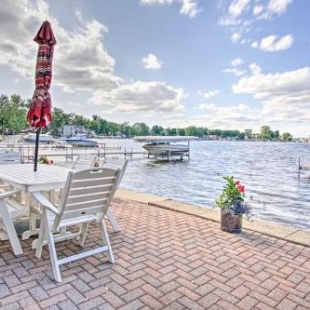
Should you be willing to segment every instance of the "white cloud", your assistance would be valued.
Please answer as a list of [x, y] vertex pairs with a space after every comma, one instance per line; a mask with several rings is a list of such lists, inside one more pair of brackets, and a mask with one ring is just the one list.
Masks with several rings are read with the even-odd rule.
[[259, 48], [259, 43], [256, 41], [255, 41], [251, 43], [251, 47], [254, 48]]
[[115, 61], [108, 53], [103, 43], [103, 36], [107, 32], [107, 28], [96, 20], [88, 21], [83, 20], [81, 14], [77, 13], [79, 17], [74, 32], [70, 32], [61, 27], [57, 19], [50, 15], [49, 10], [49, 6], [43, 1], [39, 1], [33, 6], [29, 0], [15, 1], [3, 0], [0, 15], [0, 35], [2, 39], [0, 43], [0, 56], [1, 62], [6, 64], [14, 71], [25, 77], [34, 81], [34, 70], [38, 45], [33, 40], [41, 25], [43, 20], [50, 20], [57, 42], [54, 50], [53, 71], [53, 78], [52, 85], [57, 85], [63, 90], [72, 92], [77, 90], [92, 91], [99, 89], [109, 90], [117, 86], [122, 80], [114, 74]]
[[191, 18], [195, 17], [200, 11], [201, 13], [201, 9], [198, 8], [198, 4], [197, 4], [196, 0], [183, 0], [182, 2], [182, 6], [180, 10], [180, 13], [183, 15], [187, 15]]
[[[252, 128], [257, 126], [257, 122], [261, 121], [261, 111], [250, 106], [245, 104], [238, 104], [233, 106], [229, 106], [210, 103], [206, 104], [201, 104], [199, 107], [200, 110], [208, 112], [206, 114], [201, 116], [201, 119], [208, 120], [208, 127], [210, 128], [227, 129], [227, 123], [231, 129], [235, 129], [239, 128], [241, 130], [247, 128]], [[197, 119], [196, 124], [200, 121]]]
[[249, 65], [250, 69], [251, 69], [251, 73], [254, 75], [260, 74], [261, 73], [261, 69], [257, 64], [253, 63]]
[[273, 15], [279, 15], [285, 13], [290, 3], [292, 3], [293, 0], [270, 0], [266, 8], [266, 16], [270, 17]]
[[141, 5], [142, 4], [151, 5], [157, 5], [155, 4], [162, 5], [171, 5], [174, 3], [181, 4], [180, 13], [182, 15], [186, 15], [190, 17], [191, 18], [195, 17], [201, 10], [198, 6], [198, 0], [140, 0]]
[[237, 32], [236, 32], [232, 34], [231, 37], [231, 41], [234, 43], [240, 41], [241, 37], [241, 34]]
[[258, 4], [254, 6], [253, 11], [253, 15], [259, 18], [260, 19], [271, 19], [276, 16], [282, 15], [282, 14], [286, 13], [288, 6], [294, 1], [292, 0], [269, 0], [269, 2], [265, 5]]
[[226, 68], [228, 69], [224, 69], [223, 72], [226, 73], [231, 73], [235, 75], [236, 76], [241, 76], [245, 74], [245, 71], [236, 69], [237, 68]]
[[204, 110], [215, 111], [216, 109], [216, 105], [212, 103], [207, 103], [209, 104], [200, 104], [199, 107], [200, 110]]
[[147, 56], [142, 59], [142, 63], [144, 67], [144, 68], [149, 69], [156, 70], [161, 69], [162, 65], [162, 62], [158, 59], [156, 55], [152, 54], [148, 54], [148, 56]]
[[162, 82], [155, 82], [157, 81], [147, 82], [138, 81], [131, 84], [122, 85], [108, 92], [97, 90], [91, 100], [93, 102], [97, 105], [105, 106], [105, 113], [114, 114], [116, 113], [120, 114], [132, 114], [136, 112], [142, 112], [150, 114], [167, 113], [174, 113], [179, 111], [183, 111], [184, 108], [181, 102], [187, 95], [182, 88], [175, 88]]
[[292, 46], [294, 39], [292, 35], [287, 35], [279, 38], [278, 36], [274, 35], [270, 35], [270, 36], [263, 38], [260, 43], [256, 41], [251, 43], [251, 47], [254, 48], [258, 48], [263, 51], [268, 52], [276, 52], [288, 49]]
[[261, 14], [264, 8], [262, 5], [255, 5], [253, 9], [253, 15], [256, 16], [260, 14], [260, 12]]
[[206, 99], [208, 99], [218, 94], [219, 92], [219, 90], [216, 90], [207, 92], [198, 91], [198, 95]]
[[231, 64], [233, 67], [238, 66], [244, 63], [244, 61], [242, 59], [238, 58], [234, 59], [231, 63]]
[[281, 95], [285, 95], [289, 98], [291, 94], [296, 94], [296, 93], [308, 95], [309, 96], [302, 96], [308, 103], [310, 100], [310, 70], [309, 66], [304, 68], [293, 71], [283, 72], [285, 73], [263, 74], [253, 75], [249, 77], [243, 77], [239, 80], [237, 84], [234, 84], [232, 88], [234, 93], [244, 93], [253, 94], [255, 98], [263, 99]]
[[261, 101], [263, 105], [262, 113], [265, 122], [271, 121], [284, 122], [289, 122], [310, 121], [310, 67], [306, 67], [297, 70], [284, 72], [285, 73], [276, 73], [262, 74], [260, 73], [245, 77], [242, 77], [237, 83], [232, 86], [233, 93], [238, 94], [248, 94], [252, 95], [254, 99]]
[[234, 16], [240, 16], [247, 7], [250, 1], [251, 0], [234, 0], [229, 7], [229, 14], [233, 15]]

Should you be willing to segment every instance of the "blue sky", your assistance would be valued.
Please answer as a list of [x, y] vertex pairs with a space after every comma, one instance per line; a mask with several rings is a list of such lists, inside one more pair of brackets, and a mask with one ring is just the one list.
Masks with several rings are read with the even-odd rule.
[[16, 93], [26, 99], [32, 97], [34, 86], [34, 71], [37, 46], [33, 39], [44, 20], [50, 20], [57, 42], [54, 54], [52, 86], [51, 90], [53, 106], [88, 117], [98, 115], [109, 121], [134, 123], [144, 122], [151, 126], [155, 124], [165, 127], [186, 127], [191, 125], [211, 128], [244, 130], [250, 128], [257, 133], [262, 125], [268, 125], [273, 130], [288, 131], [296, 137], [309, 137], [310, 130], [310, 0], [88, 0], [44, 1], [22, 0], [16, 1], [2, 0], [0, 15], [0, 93], [8, 95]]

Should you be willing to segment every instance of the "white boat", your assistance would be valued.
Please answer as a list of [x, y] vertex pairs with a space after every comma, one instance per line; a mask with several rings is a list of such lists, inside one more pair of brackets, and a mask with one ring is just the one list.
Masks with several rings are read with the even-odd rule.
[[[156, 158], [161, 158], [169, 160], [176, 157], [183, 159], [183, 156], [189, 156], [190, 147], [189, 146], [189, 142], [192, 140], [198, 140], [198, 137], [188, 136], [142, 136], [138, 137], [134, 137], [134, 141], [139, 142], [146, 142], [146, 144], [142, 146], [148, 153], [148, 155], [152, 155]], [[187, 144], [180, 144], [180, 142], [185, 142], [186, 140]]]
[[[53, 137], [47, 134], [40, 134], [39, 137], [39, 142], [41, 143], [45, 143], [50, 144], [54, 143], [54, 141]], [[35, 143], [36, 139], [36, 133], [29, 133], [23, 137], [23, 140], [26, 142]]]
[[147, 151], [149, 155], [158, 156], [167, 156], [170, 154], [171, 156], [176, 155], [180, 155], [185, 154], [190, 151], [188, 145], [182, 144], [161, 143], [148, 143], [142, 146], [146, 151]]
[[70, 144], [74, 146], [85, 147], [97, 147], [98, 145], [97, 141], [96, 141], [89, 139], [81, 137], [73, 137], [69, 138], [66, 138], [65, 141]]

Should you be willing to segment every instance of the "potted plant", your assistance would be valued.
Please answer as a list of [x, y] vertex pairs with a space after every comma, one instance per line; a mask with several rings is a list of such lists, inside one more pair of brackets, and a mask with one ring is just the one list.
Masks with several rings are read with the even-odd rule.
[[53, 160], [49, 158], [45, 155], [41, 155], [38, 160], [38, 162], [44, 164], [49, 164], [47, 165], [52, 164], [55, 162]]
[[245, 200], [245, 187], [241, 184], [239, 180], [235, 181], [233, 176], [225, 176], [226, 184], [223, 189], [221, 193], [215, 201], [215, 205], [221, 209], [221, 229], [224, 231], [238, 233], [242, 231], [242, 225], [243, 215], [249, 217], [251, 212], [251, 208]]

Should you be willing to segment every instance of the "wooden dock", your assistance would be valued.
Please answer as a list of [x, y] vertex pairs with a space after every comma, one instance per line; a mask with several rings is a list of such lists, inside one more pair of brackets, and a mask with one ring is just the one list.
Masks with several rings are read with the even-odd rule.
[[[146, 156], [148, 152], [142, 151], [137, 151], [132, 149], [128, 149], [119, 147], [111, 147], [101, 144], [97, 147], [76, 147], [69, 145], [65, 145], [58, 147], [54, 145], [46, 144], [39, 144], [39, 156], [43, 155], [52, 158], [56, 158], [61, 159], [66, 162], [72, 162], [75, 157], [82, 154], [89, 154], [96, 155], [100, 158], [113, 157], [117, 156], [118, 157], [131, 158], [134, 156]], [[12, 144], [0, 143], [0, 152], [11, 151], [19, 151], [21, 155], [22, 162], [27, 163], [33, 162], [34, 158], [34, 154], [35, 144]]]

